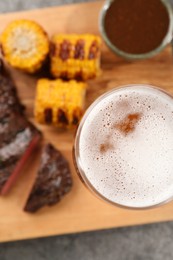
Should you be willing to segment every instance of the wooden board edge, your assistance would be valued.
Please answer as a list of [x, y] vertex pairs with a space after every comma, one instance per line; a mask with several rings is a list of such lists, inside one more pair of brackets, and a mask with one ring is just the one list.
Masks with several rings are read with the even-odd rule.
[[93, 228], [87, 229], [89, 228], [83, 228], [79, 230], [64, 231], [59, 233], [48, 232], [43, 234], [27, 236], [20, 236], [13, 238], [14, 237], [9, 238], [9, 237], [4, 239], [0, 239], [0, 243], [5, 243], [9, 242], [22, 241], [36, 239], [40, 239], [50, 237], [60, 236], [67, 235], [79, 234], [83, 233], [100, 231], [109, 230], [113, 230], [119, 228], [128, 228], [132, 227], [149, 225], [161, 223], [170, 222], [173, 220], [171, 219], [162, 219], [160, 220], [154, 220], [146, 222], [131, 223], [124, 225], [120, 225], [112, 226], [112, 225], [104, 227], [99, 227]]

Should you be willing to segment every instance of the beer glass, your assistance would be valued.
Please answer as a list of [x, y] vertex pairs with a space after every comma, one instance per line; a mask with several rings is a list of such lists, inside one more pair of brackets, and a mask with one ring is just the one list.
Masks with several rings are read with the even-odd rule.
[[172, 96], [155, 86], [137, 84], [139, 85], [128, 85], [113, 89], [99, 97], [86, 111], [77, 129], [73, 153], [75, 166], [78, 174], [83, 183], [98, 197], [103, 200], [114, 205], [132, 209], [146, 209], [155, 207], [163, 204], [173, 199], [173, 101]]

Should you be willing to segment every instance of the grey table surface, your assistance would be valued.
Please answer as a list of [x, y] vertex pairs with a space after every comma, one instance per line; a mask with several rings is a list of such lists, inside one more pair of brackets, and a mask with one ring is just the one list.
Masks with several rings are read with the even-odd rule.
[[[74, 260], [105, 260], [103, 259], [112, 260], [173, 260], [173, 222], [168, 223], [162, 223], [142, 226], [123, 228], [114, 229], [102, 231], [90, 232], [77, 234], [58, 236], [29, 240], [5, 243], [0, 243], [0, 260], [11, 260], [15, 259], [26, 260]], [[42, 7], [59, 5], [78, 2], [86, 2], [86, 0], [6, 0], [0, 0], [0, 12], [6, 12], [31, 9]]]

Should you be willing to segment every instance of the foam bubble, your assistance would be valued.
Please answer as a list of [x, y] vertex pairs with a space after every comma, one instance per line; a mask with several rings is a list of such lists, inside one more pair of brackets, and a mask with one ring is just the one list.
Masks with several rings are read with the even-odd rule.
[[127, 206], [136, 207], [145, 207], [162, 202], [173, 196], [173, 119], [172, 121], [173, 102], [172, 98], [156, 89], [145, 87], [135, 86], [118, 90], [107, 96], [95, 106], [87, 118], [81, 131], [79, 147], [81, 164], [87, 178], [90, 182], [98, 191], [98, 192], [111, 201]]

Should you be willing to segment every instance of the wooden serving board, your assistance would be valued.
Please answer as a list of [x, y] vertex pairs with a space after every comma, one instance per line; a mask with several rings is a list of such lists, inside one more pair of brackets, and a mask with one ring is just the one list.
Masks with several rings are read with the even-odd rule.
[[[38, 151], [31, 157], [29, 162], [15, 186], [7, 197], [0, 197], [0, 241], [7, 241], [62, 234], [100, 229], [148, 223], [173, 220], [173, 202], [156, 209], [143, 211], [127, 210], [112, 206], [107, 204], [95, 197], [83, 186], [78, 177], [73, 166], [71, 153], [74, 133], [69, 131], [59, 131], [53, 128], [39, 125], [37, 125], [43, 132], [46, 141], [50, 141], [58, 148], [59, 148], [70, 162], [73, 176], [74, 184], [72, 191], [57, 205], [49, 208], [45, 208], [33, 215], [22, 212], [23, 207], [36, 175], [39, 160], [40, 152]], [[148, 60], [135, 62], [127, 62], [115, 56], [103, 45], [102, 52], [102, 75], [97, 79], [89, 82], [89, 89], [87, 95], [87, 106], [101, 94], [110, 89], [124, 84], [137, 83], [146, 83], [153, 84], [162, 88], [173, 94], [173, 60], [170, 46], [160, 54], [153, 58]], [[32, 19], [38, 22], [46, 29], [50, 36], [54, 33], [94, 33], [98, 34], [98, 17], [103, 1], [72, 5], [25, 12], [6, 14], [0, 16], [0, 33], [11, 20], [22, 18]], [[12, 74], [18, 87], [20, 96], [23, 102], [27, 107], [27, 114], [33, 122], [33, 103], [34, 99], [36, 78], [32, 77], [11, 69]]]

